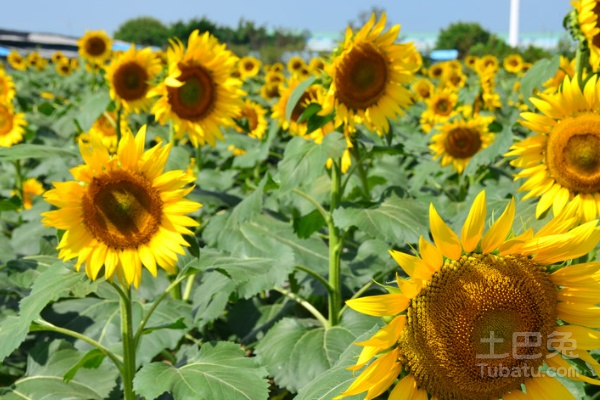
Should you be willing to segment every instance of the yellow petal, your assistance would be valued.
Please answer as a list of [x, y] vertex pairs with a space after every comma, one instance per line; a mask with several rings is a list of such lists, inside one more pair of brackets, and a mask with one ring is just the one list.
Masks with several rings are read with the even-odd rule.
[[408, 307], [409, 299], [405, 296], [401, 294], [396, 294], [390, 293], [390, 294], [371, 296], [355, 299], [347, 300], [346, 303], [348, 306], [356, 311], [369, 315], [376, 316], [388, 316], [395, 315], [403, 311]]
[[392, 319], [389, 324], [382, 328], [371, 338], [362, 342], [356, 342], [355, 345], [366, 346], [371, 346], [378, 347], [382, 350], [388, 349], [397, 343], [404, 328], [406, 323], [406, 315], [398, 316]]
[[432, 273], [426, 266], [421, 258], [414, 256], [402, 252], [391, 250], [389, 252], [402, 269], [413, 279], [428, 279], [431, 277]]
[[484, 235], [481, 244], [483, 255], [491, 252], [498, 248], [504, 241], [508, 234], [512, 226], [514, 219], [516, 209], [515, 208], [515, 202], [513, 197], [510, 201], [503, 213]]
[[539, 376], [541, 377], [528, 378], [525, 383], [527, 394], [531, 396], [533, 399], [556, 400], [576, 400], [576, 398], [556, 379], [546, 376]]
[[453, 260], [458, 260], [462, 253], [462, 247], [459, 238], [441, 218], [432, 203], [430, 206], [429, 212], [431, 231], [436, 247], [441, 251], [444, 256]]
[[409, 374], [399, 381], [389, 395], [388, 400], [427, 400], [427, 392], [423, 389], [418, 389], [416, 381], [412, 374]]
[[463, 248], [465, 252], [472, 252], [476, 247], [482, 236], [484, 228], [486, 215], [486, 204], [485, 191], [481, 191], [475, 199], [472, 205], [467, 218], [463, 226], [461, 238]]
[[421, 236], [419, 240], [419, 248], [420, 254], [424, 264], [429, 268], [432, 273], [436, 272], [442, 267], [443, 263], [443, 256], [441, 252], [434, 246], [430, 243], [422, 236]]

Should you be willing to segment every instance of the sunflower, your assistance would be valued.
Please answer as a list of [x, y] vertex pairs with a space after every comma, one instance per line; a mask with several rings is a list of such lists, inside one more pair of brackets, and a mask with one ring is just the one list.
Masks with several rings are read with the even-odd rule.
[[431, 94], [429, 99], [426, 100], [427, 108], [421, 115], [420, 121], [423, 132], [428, 133], [437, 123], [442, 123], [449, 119], [454, 114], [458, 99], [458, 95], [455, 89], [449, 88], [439, 88]]
[[241, 133], [247, 133], [248, 136], [256, 138], [260, 140], [266, 132], [268, 121], [266, 117], [266, 110], [259, 104], [248, 99], [246, 99], [243, 106], [240, 111], [240, 113], [236, 119], [236, 123], [235, 130]]
[[598, 19], [600, 12], [600, 3], [596, 0], [582, 0], [571, 2], [577, 11], [579, 28], [587, 43], [590, 53], [589, 61], [593, 71], [597, 71], [600, 64], [600, 24], [598, 23]]
[[571, 61], [567, 57], [560, 55], [560, 61], [559, 68], [555, 75], [543, 84], [544, 88], [544, 92], [553, 93], [558, 91], [561, 84], [566, 76], [573, 77], [575, 74], [575, 57]]
[[238, 70], [240, 74], [240, 78], [244, 80], [255, 76], [259, 73], [262, 63], [259, 59], [251, 56], [248, 56], [241, 58], [238, 64]]
[[40, 195], [44, 193], [44, 189], [42, 184], [37, 179], [33, 178], [29, 178], [23, 182], [22, 190], [23, 194], [23, 208], [27, 210], [32, 208], [33, 204], [32, 202], [33, 198]]
[[55, 51], [52, 55], [51, 57], [51, 61], [54, 63], [57, 63], [64, 58], [66, 58], [66, 57], [63, 52], [59, 51]]
[[275, 71], [270, 71], [265, 74], [265, 84], [280, 84], [285, 83], [286, 79], [283, 73]]
[[465, 74], [463, 73], [461, 69], [447, 68], [444, 73], [442, 77], [442, 81], [443, 85], [450, 87], [457, 90], [465, 86], [467, 78]]
[[7, 60], [13, 69], [18, 70], [25, 70], [27, 66], [25, 58], [19, 54], [16, 50], [12, 50], [7, 56]]
[[297, 56], [293, 56], [288, 60], [287, 67], [288, 71], [293, 75], [295, 74], [299, 74], [300, 72], [303, 68], [307, 68], [307, 66], [303, 58]]
[[0, 103], [10, 103], [14, 98], [16, 93], [14, 81], [10, 75], [8, 75], [4, 69], [0, 69]]
[[513, 145], [506, 156], [517, 156], [510, 164], [523, 170], [515, 175], [515, 179], [528, 179], [518, 190], [530, 192], [523, 198], [540, 197], [535, 211], [538, 218], [551, 207], [555, 215], [561, 211], [567, 203], [573, 202], [579, 205], [579, 216], [584, 220], [593, 220], [598, 214], [597, 210], [600, 206], [600, 115], [598, 108], [600, 101], [600, 82], [594, 74], [587, 81], [583, 90], [580, 86], [576, 77], [564, 79], [561, 92], [553, 94], [542, 94], [530, 100], [542, 114], [527, 112], [521, 113], [520, 123], [535, 132], [534, 135]]
[[432, 142], [429, 147], [434, 152], [434, 159], [441, 158], [441, 165], [446, 166], [451, 164], [453, 169], [461, 174], [472, 157], [480, 151], [489, 146], [493, 141], [494, 137], [493, 133], [490, 133], [488, 127], [493, 121], [495, 117], [478, 115], [468, 119], [464, 119], [459, 116], [443, 124], [440, 129], [440, 133], [435, 134], [432, 138]]
[[162, 173], [171, 147], [158, 145], [144, 152], [146, 134], [144, 125], [135, 137], [126, 131], [118, 145], [118, 152], [112, 157], [103, 145], [93, 139], [90, 144], [80, 143], [80, 148], [85, 164], [71, 170], [76, 181], [54, 183], [55, 188], [45, 193], [45, 200], [60, 209], [42, 213], [44, 225], [66, 230], [58, 246], [60, 250], [59, 257], [65, 260], [77, 258], [75, 267], [78, 271], [83, 264], [89, 278], [95, 280], [104, 265], [104, 277], [111, 279], [116, 275], [123, 283], [139, 287], [142, 276], [142, 264], [155, 277], [157, 272], [157, 264], [170, 273], [174, 273], [178, 254], [184, 254], [182, 246], [188, 246], [181, 234], [193, 234], [187, 227], [198, 226], [197, 222], [185, 215], [196, 211], [202, 205], [184, 198], [193, 188], [185, 186], [196, 179], [184, 171], [176, 170]]
[[468, 55], [467, 57], [466, 55], [464, 62], [467, 67], [474, 70], [475, 69], [479, 58], [476, 56], [472, 55]]
[[493, 55], [485, 55], [478, 60], [476, 67], [476, 71], [481, 74], [485, 71], [492, 71], [495, 73], [499, 67], [499, 63], [497, 58]]
[[325, 69], [332, 81], [324, 101], [321, 116], [335, 111], [336, 127], [343, 123], [352, 131], [357, 120], [379, 134], [389, 132], [389, 121], [404, 113], [403, 109], [407, 108], [411, 103], [411, 92], [403, 85], [412, 81], [414, 65], [409, 63], [412, 53], [416, 51], [413, 43], [395, 44], [400, 28], [397, 24], [384, 33], [386, 18], [385, 12], [376, 24], [374, 13], [368, 22], [355, 34], [348, 27], [342, 48]]
[[412, 86], [413, 93], [415, 94], [417, 99], [422, 100], [426, 100], [430, 98], [434, 90], [434, 85], [429, 79], [425, 78], [420, 78], [415, 81]]
[[28, 54], [25, 61], [27, 66], [32, 68], [37, 69], [39, 68], [39, 64], [43, 62], [43, 60], [39, 53], [37, 51], [33, 51]]
[[[99, 142], [111, 153], [116, 153], [118, 142], [118, 138], [116, 126], [117, 120], [117, 111], [105, 111], [94, 123], [88, 132], [88, 136], [81, 139], [86, 140], [92, 140], [91, 138], [96, 137]], [[127, 131], [131, 132], [127, 122], [127, 116], [123, 113], [121, 114], [120, 129], [121, 133]]]
[[353, 370], [358, 370], [374, 359], [339, 398], [367, 392], [365, 399], [372, 399], [383, 393], [399, 378], [388, 399], [452, 399], [478, 400], [485, 399], [576, 399], [546, 368], [550, 367], [582, 381], [599, 384], [599, 380], [579, 374], [564, 356], [589, 364], [597, 374], [600, 366], [586, 350], [600, 348], [598, 332], [587, 327], [598, 328], [599, 310], [595, 294], [600, 288], [600, 263], [594, 262], [564, 267], [553, 273], [550, 265], [584, 256], [600, 242], [600, 232], [596, 220], [577, 227], [576, 207], [571, 206], [536, 233], [531, 229], [518, 236], [506, 239], [515, 218], [515, 202], [511, 200], [503, 213], [485, 233], [486, 205], [485, 192], [481, 192], [475, 199], [459, 237], [439, 216], [434, 206], [430, 205], [429, 216], [434, 245], [421, 236], [418, 256], [396, 251], [389, 251], [410, 279], [397, 278], [398, 287], [385, 294], [346, 301], [349, 307], [365, 314], [388, 317], [389, 323], [368, 340], [358, 343], [363, 349]]
[[80, 56], [88, 62], [94, 64], [102, 64], [110, 58], [112, 47], [112, 41], [105, 31], [100, 30], [94, 31], [90, 31], [86, 30], [86, 34], [78, 40], [78, 49]]
[[133, 44], [130, 49], [125, 52], [119, 57], [114, 59], [106, 69], [107, 79], [110, 85], [110, 97], [123, 106], [126, 111], [138, 113], [147, 111], [153, 103], [153, 99], [146, 97], [151, 87], [151, 83], [160, 72], [162, 68], [159, 60], [151, 48], [145, 48], [138, 51]]
[[9, 147], [21, 141], [25, 130], [24, 128], [27, 124], [25, 120], [25, 115], [22, 113], [15, 113], [11, 104], [6, 102], [0, 102], [0, 147]]
[[55, 64], [55, 69], [59, 75], [64, 76], [68, 76], [72, 74], [73, 70], [72, 66], [68, 58], [63, 58]]
[[522, 70], [522, 66], [524, 62], [520, 54], [511, 54], [504, 58], [503, 62], [503, 66], [506, 71], [515, 74], [519, 73]]
[[261, 90], [260, 91], [261, 97], [268, 101], [270, 100], [279, 98], [281, 95], [281, 88], [282, 84], [280, 83], [273, 83], [265, 82], [265, 84], [261, 86]]
[[445, 67], [443, 63], [439, 63], [432, 65], [428, 70], [428, 77], [431, 79], [439, 79], [443, 76], [445, 71]]
[[311, 72], [316, 75], [320, 73], [324, 70], [326, 63], [325, 59], [321, 57], [313, 57], [309, 62], [309, 63], [308, 67]]
[[168, 51], [168, 75], [162, 83], [149, 92], [149, 96], [157, 95], [161, 96], [153, 106], [152, 111], [158, 121], [162, 124], [172, 120], [177, 137], [182, 137], [186, 131], [195, 148], [207, 142], [214, 146], [217, 138], [222, 139], [221, 126], [234, 126], [233, 118], [238, 115], [242, 104], [241, 96], [245, 94], [240, 88], [241, 81], [230, 76], [236, 67], [237, 57], [215, 38], [207, 32], [201, 35], [196, 29], [189, 37], [187, 50], [179, 40], [174, 40]]
[[269, 66], [269, 71], [279, 72], [283, 73], [284, 69], [285, 71], [285, 66], [280, 62], [275, 62]]

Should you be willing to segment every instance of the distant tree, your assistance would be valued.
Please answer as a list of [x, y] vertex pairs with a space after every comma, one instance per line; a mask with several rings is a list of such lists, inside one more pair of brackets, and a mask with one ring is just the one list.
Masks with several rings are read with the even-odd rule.
[[163, 47], [167, 42], [169, 35], [169, 30], [162, 22], [155, 18], [146, 16], [142, 16], [128, 20], [121, 24], [113, 36], [116, 39], [147, 46], [152, 46]]
[[499, 39], [495, 38], [492, 38], [492, 34], [486, 30], [477, 23], [458, 22], [449, 25], [447, 28], [440, 30], [435, 47], [437, 49], [454, 49], [458, 50], [458, 57], [462, 58], [467, 55], [472, 47], [478, 44], [484, 45], [488, 45], [491, 38], [495, 42]]
[[200, 19], [195, 18], [187, 22], [178, 21], [171, 25], [169, 31], [169, 37], [176, 37], [186, 43], [189, 36], [193, 31], [197, 29], [201, 33], [208, 32], [216, 36], [220, 39], [217, 35], [217, 31], [219, 31], [219, 27], [213, 22], [208, 19], [208, 18], [204, 16]]

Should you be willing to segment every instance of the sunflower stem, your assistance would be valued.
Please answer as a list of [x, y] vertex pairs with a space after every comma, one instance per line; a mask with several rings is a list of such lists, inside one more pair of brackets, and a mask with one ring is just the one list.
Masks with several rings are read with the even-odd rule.
[[25, 199], [23, 189], [23, 179], [20, 160], [18, 159], [13, 161], [13, 162], [15, 169], [15, 175], [16, 173], [15, 182], [16, 190], [24, 206]]
[[338, 324], [339, 320], [339, 313], [342, 305], [341, 290], [340, 263], [341, 252], [343, 245], [343, 240], [340, 235], [340, 230], [335, 226], [333, 218], [333, 213], [340, 203], [341, 195], [340, 187], [341, 177], [340, 161], [339, 159], [332, 162], [331, 173], [331, 198], [330, 211], [327, 218], [327, 222], [329, 234], [329, 285], [332, 290], [328, 294], [329, 325], [334, 326]]
[[366, 172], [362, 163], [362, 160], [360, 156], [360, 152], [357, 146], [357, 143], [353, 143], [351, 149], [352, 154], [353, 154], [356, 161], [359, 178], [361, 182], [362, 188], [361, 192], [364, 200], [369, 202], [370, 198], [370, 194], [368, 181]]
[[117, 138], [117, 143], [119, 143], [121, 139], [122, 134], [121, 129], [122, 108], [122, 107], [121, 103], [116, 106], [118, 107], [117, 108], [115, 127]]
[[588, 67], [589, 59], [589, 51], [585, 43], [585, 40], [581, 40], [579, 44], [576, 51], [576, 74], [579, 86], [583, 91], [584, 76], [583, 78], [584, 70]]
[[130, 287], [126, 287], [120, 293], [121, 329], [122, 333], [123, 353], [123, 370], [122, 374], [124, 397], [125, 400], [136, 400], [136, 397], [133, 391], [133, 380], [136, 370], [136, 355], [132, 323], [132, 314], [131, 291]]
[[292, 292], [282, 288], [275, 287], [274, 290], [297, 302], [301, 305], [317, 319], [323, 326], [323, 327], [327, 328], [331, 327], [330, 323], [311, 303]]

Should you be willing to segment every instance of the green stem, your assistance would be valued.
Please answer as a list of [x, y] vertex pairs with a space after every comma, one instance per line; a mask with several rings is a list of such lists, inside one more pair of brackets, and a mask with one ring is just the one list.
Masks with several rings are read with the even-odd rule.
[[23, 203], [25, 199], [23, 191], [23, 177], [21, 168], [21, 164], [19, 159], [13, 161], [13, 164], [15, 168], [15, 172], [16, 176], [15, 181], [15, 186], [18, 194]]
[[183, 302], [184, 301], [188, 301], [190, 299], [195, 277], [196, 276], [192, 275], [188, 277], [182, 297]]
[[329, 321], [309, 302], [294, 293], [289, 291], [282, 288], [275, 287], [274, 290], [297, 302], [301, 305], [315, 317], [323, 326], [323, 327], [327, 328], [331, 326]]
[[117, 141], [119, 142], [122, 136], [121, 127], [122, 111], [123, 109], [121, 104], [117, 104], [117, 109], [115, 127], [117, 137]]
[[119, 359], [120, 358], [98, 342], [79, 333], [65, 328], [58, 327], [42, 319], [38, 319], [31, 325], [30, 330], [31, 332], [40, 331], [50, 331], [66, 335], [83, 341], [91, 345], [99, 350], [109, 358], [115, 365], [121, 374], [123, 371], [123, 362]]
[[331, 293], [333, 290], [328, 281], [319, 274], [309, 268], [300, 265], [296, 265], [295, 268], [296, 269], [303, 272], [307, 273], [321, 283], [325, 288], [328, 293]]
[[362, 188], [362, 196], [365, 201], [370, 201], [370, 194], [368, 181], [366, 172], [362, 163], [360, 156], [360, 152], [357, 146], [357, 143], [353, 143], [353, 147], [351, 147], [351, 151], [356, 161], [359, 178], [361, 182]]
[[321, 206], [321, 204], [308, 194], [298, 189], [292, 189], [292, 193], [293, 192], [299, 195], [307, 200], [312, 204], [313, 204], [323, 217], [326, 222], [328, 218], [328, 214], [326, 210]]
[[333, 218], [333, 213], [340, 203], [341, 197], [340, 185], [341, 179], [340, 160], [334, 160], [331, 170], [331, 198], [330, 211], [326, 219], [329, 233], [329, 285], [332, 290], [328, 295], [329, 326], [335, 326], [339, 321], [339, 314], [342, 304], [341, 291], [340, 260], [343, 241], [340, 236], [340, 230], [335, 226]]
[[585, 44], [585, 41], [582, 40], [579, 44], [576, 51], [576, 74], [579, 85], [582, 90], [583, 88], [583, 74], [586, 67], [588, 66], [589, 56], [588, 50]]
[[123, 348], [123, 370], [122, 374], [124, 397], [125, 400], [136, 400], [136, 397], [133, 391], [133, 380], [136, 370], [136, 352], [133, 334], [132, 319], [132, 312], [131, 291], [130, 286], [120, 291], [120, 297], [121, 325]]

